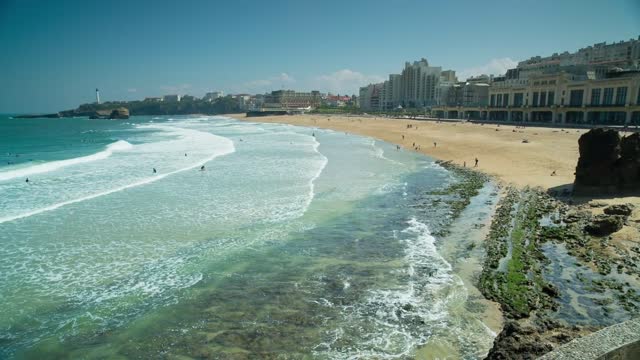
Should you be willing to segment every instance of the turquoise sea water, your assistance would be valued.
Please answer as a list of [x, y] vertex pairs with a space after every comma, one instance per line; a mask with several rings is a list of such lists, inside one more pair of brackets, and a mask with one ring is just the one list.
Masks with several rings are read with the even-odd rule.
[[437, 252], [437, 239], [430, 234], [448, 224], [449, 208], [437, 201], [425, 208], [426, 191], [443, 188], [457, 178], [427, 158], [375, 140], [331, 131], [274, 124], [246, 123], [223, 117], [136, 117], [123, 121], [78, 119], [15, 119], [0, 117], [0, 312], [0, 358], [174, 358], [181, 356], [196, 358], [410, 358], [433, 337], [448, 338], [459, 358], [475, 358], [487, 352], [494, 335], [468, 313], [461, 322], [459, 308], [467, 293], [449, 263]]

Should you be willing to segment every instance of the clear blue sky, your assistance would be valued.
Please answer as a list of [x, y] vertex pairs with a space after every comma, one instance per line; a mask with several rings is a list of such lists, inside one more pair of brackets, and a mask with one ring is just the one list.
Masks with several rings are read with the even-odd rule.
[[530, 56], [577, 49], [597, 42], [626, 40], [640, 36], [640, 0], [502, 0], [498, 1], [458, 0], [427, 1], [423, 0], [277, 1], [178, 1], [6, 0], [0, 0], [0, 112], [44, 112], [73, 108], [82, 103], [93, 101], [95, 87], [100, 88], [103, 100], [137, 99], [171, 93], [202, 95], [207, 91], [256, 92], [284, 88], [354, 93], [357, 87], [401, 71], [404, 62], [426, 57], [431, 64], [469, 74], [481, 71], [493, 72]]

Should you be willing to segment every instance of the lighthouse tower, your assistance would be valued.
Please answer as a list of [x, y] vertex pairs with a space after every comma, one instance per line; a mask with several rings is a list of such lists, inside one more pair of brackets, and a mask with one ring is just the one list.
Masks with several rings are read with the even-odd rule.
[[96, 88], [96, 103], [99, 104], [100, 104], [100, 99], [99, 90], [100, 89]]

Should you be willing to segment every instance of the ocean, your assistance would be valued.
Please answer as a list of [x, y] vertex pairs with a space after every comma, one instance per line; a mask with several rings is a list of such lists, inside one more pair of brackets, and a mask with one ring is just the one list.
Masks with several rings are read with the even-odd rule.
[[242, 122], [226, 117], [135, 116], [128, 120], [54, 119], [16, 119], [0, 116], [0, 358], [249, 358], [388, 359], [431, 358], [440, 350], [455, 358], [474, 359], [487, 353], [495, 336], [467, 306], [468, 291], [450, 260], [439, 250], [448, 239], [432, 235], [452, 225], [446, 202], [430, 201], [428, 195], [457, 181], [456, 175], [437, 165], [433, 159], [372, 139], [338, 132], [285, 125]]

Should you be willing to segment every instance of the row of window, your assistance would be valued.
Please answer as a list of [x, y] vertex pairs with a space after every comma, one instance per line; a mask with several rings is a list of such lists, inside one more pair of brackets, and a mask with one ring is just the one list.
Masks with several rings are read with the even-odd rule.
[[[620, 87], [612, 88], [596, 88], [591, 90], [591, 97], [590, 106], [622, 106], [626, 104], [628, 87]], [[533, 92], [531, 106], [536, 107], [540, 107], [551, 106], [555, 104], [555, 91], [550, 91], [546, 92]], [[507, 107], [509, 104], [509, 94], [491, 94], [490, 99], [490, 107]], [[584, 90], [571, 90], [569, 98], [569, 106], [578, 107], [583, 106]], [[514, 93], [513, 106], [519, 107], [528, 105], [523, 93]], [[640, 89], [638, 89], [638, 96], [636, 104], [640, 104]], [[564, 105], [564, 90], [561, 101], [561, 105]]]
[[[591, 100], [590, 105], [593, 106], [605, 105], [603, 106], [612, 105], [624, 105], [626, 101], [627, 95], [627, 87], [617, 87], [615, 94], [615, 104], [614, 101], [614, 88], [606, 88], [602, 89], [598, 88], [591, 91]], [[640, 101], [640, 89], [639, 91], [638, 101]], [[601, 93], [602, 95], [602, 103], [601, 100]]]

